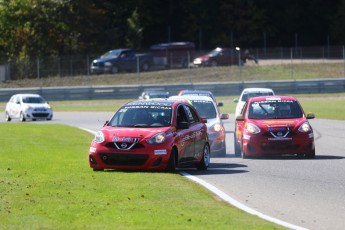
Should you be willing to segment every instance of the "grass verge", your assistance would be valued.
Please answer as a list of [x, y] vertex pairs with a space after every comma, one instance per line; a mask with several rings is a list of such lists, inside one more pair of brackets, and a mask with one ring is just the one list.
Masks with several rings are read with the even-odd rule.
[[75, 128], [61, 125], [18, 124], [7, 123], [1, 125], [0, 133], [2, 138], [2, 145], [0, 151], [0, 217], [1, 229], [149, 229], [281, 229], [281, 227], [251, 215], [247, 214], [216, 198], [205, 189], [176, 174], [166, 173], [132, 172], [110, 171], [94, 173], [88, 166], [87, 155], [90, 141], [92, 137], [89, 133]]

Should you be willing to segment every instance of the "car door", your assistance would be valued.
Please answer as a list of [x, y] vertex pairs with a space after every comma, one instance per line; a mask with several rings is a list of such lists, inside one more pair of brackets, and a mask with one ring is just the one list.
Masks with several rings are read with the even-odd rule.
[[177, 107], [176, 122], [176, 143], [178, 143], [178, 163], [181, 165], [185, 164], [192, 161], [193, 159], [195, 145], [194, 141], [193, 130], [190, 126], [188, 116], [185, 109], [185, 106], [182, 104]]
[[194, 160], [195, 160], [199, 161], [200, 159], [203, 155], [203, 150], [205, 143], [207, 139], [207, 129], [205, 124], [201, 122], [197, 113], [192, 106], [188, 105], [189, 106], [185, 106], [185, 110], [186, 110], [189, 121], [191, 131], [194, 138], [194, 152], [192, 158]]
[[19, 118], [20, 114], [21, 108], [20, 96], [16, 96], [10, 101], [9, 108], [10, 113], [9, 111], [9, 113], [11, 117], [15, 118]]

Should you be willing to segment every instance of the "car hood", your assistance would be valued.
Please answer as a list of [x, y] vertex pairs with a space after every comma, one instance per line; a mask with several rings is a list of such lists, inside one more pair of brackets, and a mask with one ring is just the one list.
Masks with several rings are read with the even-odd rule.
[[31, 108], [50, 108], [50, 105], [46, 103], [25, 103], [24, 106], [27, 106]]
[[170, 129], [171, 131], [171, 127], [144, 128], [140, 128], [136, 127], [135, 128], [125, 127], [117, 127], [105, 126], [102, 130], [104, 134], [106, 141], [110, 142], [115, 140], [113, 139], [117, 139], [117, 141], [130, 142], [138, 141], [138, 142], [142, 140], [148, 139], [154, 135], [161, 132], [165, 132], [167, 133]]
[[208, 55], [203, 55], [205, 56], [200, 56], [194, 59], [201, 59], [199, 60], [205, 61], [210, 59], [210, 56]]
[[299, 127], [302, 123], [306, 121], [307, 120], [303, 118], [300, 118], [296, 119], [280, 119], [262, 120], [259, 121], [251, 120], [251, 123], [253, 123], [260, 127], [262, 129], [267, 130], [276, 128], [285, 127], [291, 129], [295, 129]]
[[208, 129], [212, 127], [213, 125], [222, 123], [220, 119], [218, 118], [214, 118], [210, 119], [207, 119], [207, 121], [206, 125]]
[[115, 60], [118, 59], [113, 57], [111, 58], [99, 58], [92, 61], [95, 63], [106, 62]]

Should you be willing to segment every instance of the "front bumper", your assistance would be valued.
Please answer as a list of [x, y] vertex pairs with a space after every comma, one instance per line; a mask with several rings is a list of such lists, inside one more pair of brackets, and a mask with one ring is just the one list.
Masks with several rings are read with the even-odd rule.
[[117, 149], [111, 146], [106, 146], [92, 142], [89, 153], [89, 163], [91, 168], [96, 169], [108, 169], [131, 170], [165, 170], [168, 163], [170, 155], [171, 149], [167, 149], [162, 146], [156, 146], [149, 148], [142, 148], [127, 150], [123, 150]]
[[307, 134], [303, 134], [298, 137], [281, 139], [271, 139], [266, 137], [251, 135], [246, 135], [243, 139], [243, 149], [246, 155], [250, 156], [251, 155], [307, 155], [312, 153], [315, 149], [314, 138]]

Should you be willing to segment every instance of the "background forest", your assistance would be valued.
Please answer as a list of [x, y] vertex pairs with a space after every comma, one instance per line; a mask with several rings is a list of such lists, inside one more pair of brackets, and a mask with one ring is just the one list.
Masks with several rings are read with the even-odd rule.
[[99, 54], [110, 49], [121, 47], [131, 47], [139, 49], [148, 49], [152, 44], [164, 42], [183, 41], [190, 41], [194, 42], [198, 50], [205, 50], [212, 49], [217, 46], [266, 47], [322, 46], [328, 45], [345, 45], [345, 0], [334, 0], [330, 1], [318, 0], [291, 0], [287, 1], [265, 0], [128, 0], [0, 0], [0, 62], [15, 60], [31, 57], [74, 55]]

